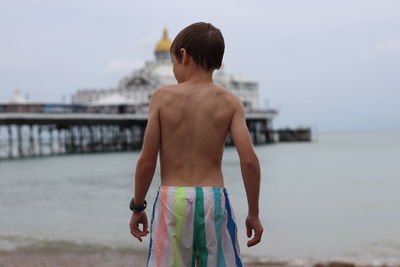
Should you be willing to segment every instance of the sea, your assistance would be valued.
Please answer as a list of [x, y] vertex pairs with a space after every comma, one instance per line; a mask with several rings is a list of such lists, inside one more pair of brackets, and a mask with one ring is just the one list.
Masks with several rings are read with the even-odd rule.
[[[235, 147], [226, 147], [222, 165], [225, 182], [232, 204], [237, 223], [241, 256], [246, 262], [274, 263], [293, 265], [308, 265], [316, 262], [339, 261], [353, 262], [357, 264], [390, 265], [400, 264], [400, 130], [383, 131], [314, 133], [312, 142], [275, 143], [254, 146], [261, 165], [260, 218], [265, 228], [261, 244], [250, 248], [246, 247], [245, 221], [247, 210], [246, 196], [240, 169], [238, 154]], [[133, 193], [133, 179], [139, 151], [123, 152], [65, 155], [18, 159], [0, 159], [0, 252], [37, 251], [62, 251], [66, 250], [89, 251], [100, 249], [145, 254], [149, 243], [148, 236], [141, 244], [129, 232], [130, 211], [128, 205]], [[158, 165], [147, 198], [149, 205], [153, 204], [157, 188], [160, 184], [160, 174]]]

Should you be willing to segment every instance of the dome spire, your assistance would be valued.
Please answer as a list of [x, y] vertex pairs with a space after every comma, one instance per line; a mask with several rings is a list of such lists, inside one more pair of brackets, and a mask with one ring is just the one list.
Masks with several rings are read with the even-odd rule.
[[163, 31], [163, 35], [161, 39], [156, 45], [155, 49], [155, 53], [156, 61], [164, 61], [169, 60], [170, 56], [170, 48], [172, 44], [172, 43], [168, 36], [168, 32], [167, 28], [164, 28]]
[[172, 43], [168, 36], [168, 32], [167, 28], [164, 28], [163, 31], [163, 35], [160, 41], [157, 43], [155, 48], [155, 52], [160, 52], [164, 51], [165, 52], [169, 52], [170, 48]]

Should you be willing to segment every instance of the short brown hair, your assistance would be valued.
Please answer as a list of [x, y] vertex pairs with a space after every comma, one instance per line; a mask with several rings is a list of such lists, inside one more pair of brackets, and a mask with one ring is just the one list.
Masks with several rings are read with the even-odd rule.
[[185, 48], [187, 53], [192, 57], [195, 64], [208, 71], [215, 68], [218, 69], [221, 67], [225, 46], [223, 37], [221, 31], [210, 23], [198, 22], [190, 25], [183, 29], [175, 38], [171, 46], [170, 51], [179, 61], [183, 58], [180, 52], [180, 48]]

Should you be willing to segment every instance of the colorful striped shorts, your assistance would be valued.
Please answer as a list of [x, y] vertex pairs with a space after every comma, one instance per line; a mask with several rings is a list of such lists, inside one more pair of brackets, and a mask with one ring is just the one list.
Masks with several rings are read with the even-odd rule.
[[179, 266], [224, 267], [243, 266], [237, 236], [237, 229], [234, 214], [229, 201], [227, 189], [219, 187], [186, 187], [160, 186], [154, 204], [150, 227], [150, 242], [147, 260], [147, 266], [169, 266]]

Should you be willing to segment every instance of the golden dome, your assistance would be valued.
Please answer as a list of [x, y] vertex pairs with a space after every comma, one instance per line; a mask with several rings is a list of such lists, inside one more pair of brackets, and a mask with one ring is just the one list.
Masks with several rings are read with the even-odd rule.
[[172, 43], [168, 36], [168, 30], [166, 29], [163, 30], [163, 35], [162, 39], [158, 42], [155, 48], [155, 52], [169, 52]]

